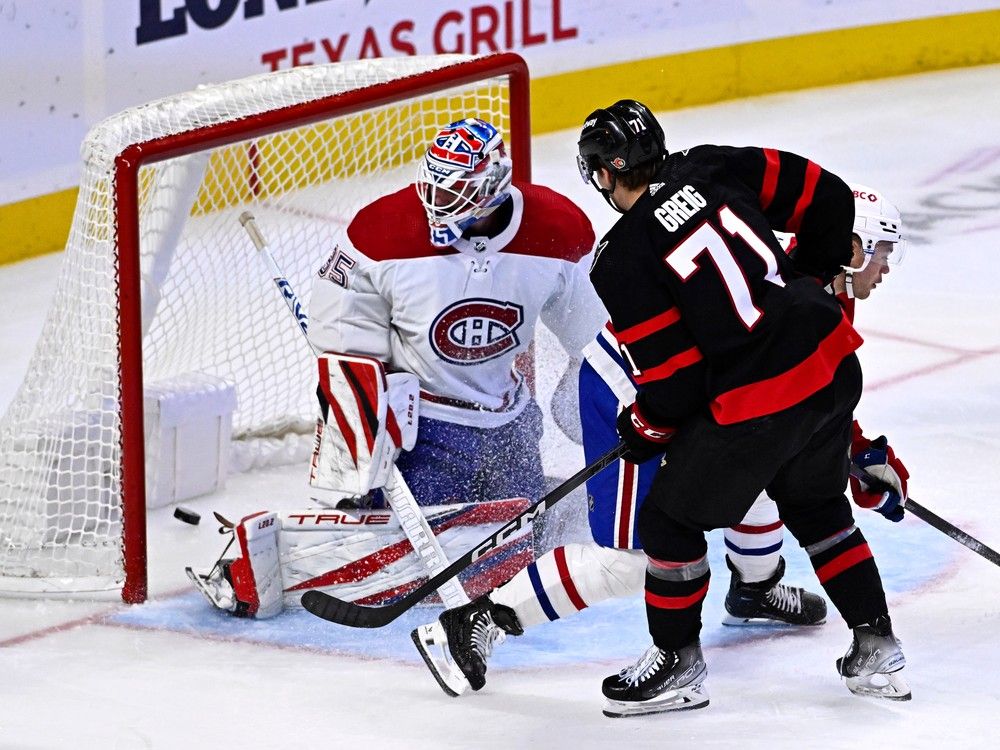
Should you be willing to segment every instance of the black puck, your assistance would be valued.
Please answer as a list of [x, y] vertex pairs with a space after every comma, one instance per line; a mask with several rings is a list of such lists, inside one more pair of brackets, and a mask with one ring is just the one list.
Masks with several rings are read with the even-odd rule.
[[186, 523], [193, 525], [198, 525], [200, 521], [200, 514], [178, 505], [174, 512], [174, 517]]

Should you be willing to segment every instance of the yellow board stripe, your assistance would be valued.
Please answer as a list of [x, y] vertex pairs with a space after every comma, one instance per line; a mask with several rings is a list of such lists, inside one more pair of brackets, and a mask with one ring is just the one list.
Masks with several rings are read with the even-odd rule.
[[[822, 32], [664, 56], [534, 79], [531, 84], [532, 132], [538, 134], [579, 126], [588, 112], [623, 96], [641, 100], [657, 112], [764, 94], [959, 67], [1000, 62], [1000, 10], [973, 13]], [[74, 188], [0, 207], [0, 263], [8, 263], [63, 248], [69, 229], [77, 192]]]
[[10, 263], [62, 249], [67, 239], [79, 189], [73, 188], [9, 204], [0, 206], [0, 264]]
[[542, 133], [580, 126], [588, 113], [619, 98], [634, 98], [658, 112], [758, 95], [952, 68], [1000, 62], [1000, 11], [983, 12], [845, 29], [727, 46], [612, 65], [532, 80], [532, 132]]

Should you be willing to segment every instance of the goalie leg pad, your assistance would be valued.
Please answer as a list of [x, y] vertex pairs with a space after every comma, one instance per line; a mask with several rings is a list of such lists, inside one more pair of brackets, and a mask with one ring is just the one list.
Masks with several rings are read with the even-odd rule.
[[281, 570], [279, 561], [278, 534], [282, 526], [275, 512], [263, 512], [243, 518], [235, 530], [242, 554], [229, 565], [229, 573], [236, 602], [235, 615], [263, 619], [277, 615], [283, 608], [283, 592]]
[[508, 582], [490, 594], [490, 600], [513, 609], [521, 625], [526, 628], [573, 614], [598, 602], [634, 594], [643, 590], [646, 566], [646, 557], [641, 550], [621, 550], [588, 544], [572, 544], [555, 548], [521, 571]]

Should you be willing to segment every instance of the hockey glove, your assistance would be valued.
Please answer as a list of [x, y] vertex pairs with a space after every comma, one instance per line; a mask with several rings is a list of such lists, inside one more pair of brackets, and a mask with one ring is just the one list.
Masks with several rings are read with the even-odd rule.
[[644, 418], [638, 408], [637, 404], [634, 403], [619, 414], [616, 424], [618, 433], [628, 449], [622, 458], [632, 463], [641, 464], [663, 453], [666, 449], [666, 445], [676, 432], [675, 428], [654, 425]]
[[874, 489], [858, 478], [851, 476], [850, 483], [854, 502], [860, 506], [877, 511], [893, 522], [898, 522], [903, 518], [907, 492], [908, 471], [902, 463], [895, 455], [885, 436], [880, 436], [874, 440], [856, 439], [852, 445], [852, 462], [857, 466], [885, 484], [888, 488]]

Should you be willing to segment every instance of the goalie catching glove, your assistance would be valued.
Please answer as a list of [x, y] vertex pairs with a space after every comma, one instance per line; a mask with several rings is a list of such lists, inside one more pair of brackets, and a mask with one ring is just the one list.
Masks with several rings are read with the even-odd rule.
[[875, 478], [884, 482], [892, 488], [884, 491], [874, 491], [863, 481], [852, 475], [850, 481], [853, 499], [859, 506], [877, 511], [893, 522], [899, 522], [904, 516], [904, 507], [907, 497], [907, 482], [909, 475], [904, 465], [896, 456], [885, 436], [880, 436], [874, 440], [869, 440], [863, 436], [855, 422], [855, 432], [852, 442], [852, 462]]
[[416, 441], [419, 386], [416, 376], [408, 373], [394, 373], [387, 375], [381, 362], [369, 357], [325, 353], [319, 356], [319, 386], [317, 391], [322, 417], [317, 421], [316, 436], [310, 474], [310, 484], [314, 487], [336, 491], [348, 496], [359, 497], [385, 485], [400, 450], [411, 450]]

